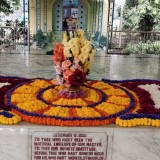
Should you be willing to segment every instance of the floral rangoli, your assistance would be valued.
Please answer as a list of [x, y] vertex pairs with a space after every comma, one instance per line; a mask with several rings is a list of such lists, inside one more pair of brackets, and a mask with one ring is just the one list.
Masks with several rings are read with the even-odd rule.
[[153, 80], [137, 80], [115, 81], [107, 80], [95, 81], [89, 80], [85, 82], [81, 89], [86, 93], [80, 97], [67, 97], [59, 92], [64, 89], [64, 86], [56, 85], [56, 80], [38, 79], [27, 79], [15, 77], [0, 77], [0, 97], [1, 95], [0, 104], [1, 102], [0, 111], [0, 122], [4, 124], [16, 124], [22, 120], [31, 123], [47, 125], [62, 126], [97, 126], [110, 124], [115, 123], [120, 126], [127, 127], [143, 125], [146, 126], [153, 126], [160, 127], [160, 82]]

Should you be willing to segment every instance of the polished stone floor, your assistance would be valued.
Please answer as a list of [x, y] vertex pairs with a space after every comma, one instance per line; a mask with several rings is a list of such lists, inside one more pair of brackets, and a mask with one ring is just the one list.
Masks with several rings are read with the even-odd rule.
[[[45, 126], [31, 125], [27, 123], [21, 123], [21, 124], [14, 126], [13, 125], [9, 127], [0, 125], [0, 149], [1, 153], [0, 155], [0, 159], [7, 160], [29, 160], [33, 154], [32, 150], [34, 150], [33, 144], [34, 136], [38, 136], [42, 137], [45, 136], [49, 137], [53, 137], [53, 133], [61, 132], [82, 133], [89, 135], [90, 133], [94, 133], [93, 142], [95, 142], [96, 136], [105, 135], [107, 140], [107, 146], [105, 149], [107, 151], [107, 155], [105, 159], [110, 160], [160, 160], [160, 154], [159, 150], [160, 146], [160, 133], [158, 128], [149, 127], [123, 128], [115, 127], [115, 125], [106, 126], [100, 127], [69, 127]], [[131, 55], [127, 56], [115, 55], [106, 55], [104, 51], [103, 51], [96, 54], [91, 73], [89, 78], [94, 79], [99, 79], [103, 78], [116, 80], [131, 79], [153, 79], [160, 80], [160, 56], [149, 56], [139, 55], [135, 56]], [[36, 51], [38, 52], [16, 54], [10, 53], [0, 53], [0, 75], [7, 76], [16, 76], [30, 78], [42, 77], [43, 78], [54, 78], [56, 75], [51, 58], [51, 55], [47, 55], [40, 51]], [[103, 138], [103, 143], [101, 144], [106, 144], [104, 137]]]
[[[104, 78], [113, 80], [136, 79], [151, 79], [160, 80], [160, 56], [146, 55], [148, 56], [142, 55], [109, 55], [105, 54], [105, 51], [99, 51], [95, 56], [95, 60], [94, 60], [91, 72], [88, 78], [93, 79], [100, 79]], [[45, 78], [54, 78], [56, 75], [53, 65], [53, 61], [51, 59], [51, 55], [46, 55], [41, 51], [37, 50], [37, 51], [29, 53], [28, 52], [18, 53], [0, 53], [0, 75], [5, 76], [14, 76], [30, 78], [38, 78], [36, 77]]]

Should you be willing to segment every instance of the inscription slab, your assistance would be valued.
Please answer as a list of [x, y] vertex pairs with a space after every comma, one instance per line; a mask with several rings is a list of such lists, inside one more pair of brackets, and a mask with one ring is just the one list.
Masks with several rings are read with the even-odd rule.
[[107, 154], [107, 142], [108, 138], [106, 134], [107, 133], [99, 132], [44, 132], [42, 131], [38, 132], [39, 131], [35, 132], [31, 135], [31, 154], [32, 160], [106, 160]]

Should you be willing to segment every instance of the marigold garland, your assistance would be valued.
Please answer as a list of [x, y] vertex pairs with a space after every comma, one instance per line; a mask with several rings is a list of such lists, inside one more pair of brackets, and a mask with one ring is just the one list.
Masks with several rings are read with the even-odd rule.
[[143, 126], [147, 126], [160, 127], [160, 107], [158, 108], [154, 107], [155, 104], [152, 98], [151, 97], [151, 93], [150, 93], [142, 88], [146, 88], [147, 89], [151, 88], [151, 92], [158, 96], [156, 100], [156, 102], [160, 102], [160, 96], [158, 91], [156, 94], [154, 89], [154, 93], [151, 86], [153, 86], [160, 89], [160, 82], [156, 80], [145, 80], [147, 79], [142, 80], [136, 79], [138, 80], [126, 80], [118, 81], [102, 80], [107, 83], [113, 82], [111, 83], [114, 83], [119, 84], [130, 90], [132, 90], [132, 94], [135, 95], [136, 95], [135, 100], [138, 104], [137, 103], [137, 107], [132, 113], [134, 114], [130, 114], [122, 115], [116, 119], [116, 124], [122, 127], [126, 127]]
[[[30, 82], [31, 83], [25, 83], [17, 86], [9, 91], [7, 95], [7, 104], [12, 106], [12, 110], [17, 114], [22, 117], [22, 119], [28, 122], [42, 124], [56, 125], [65, 126], [63, 125], [72, 126], [90, 126], [105, 125], [113, 122], [117, 116], [128, 112], [136, 107], [134, 101], [134, 96], [127, 90], [119, 86], [111, 85], [112, 84], [107, 84], [101, 81], [91, 81], [87, 82], [82, 88], [86, 93], [86, 96], [82, 98], [68, 98], [58, 95], [58, 91], [62, 90], [62, 86], [57, 86], [53, 84], [53, 80], [49, 81], [49, 80], [38, 79]], [[107, 90], [110, 90], [113, 94], [106, 95]], [[33, 87], [33, 93], [30, 92]], [[25, 89], [25, 92], [22, 90]]]
[[125, 115], [121, 116], [116, 119], [116, 124], [122, 127], [128, 127], [143, 126], [147, 126], [160, 127], [160, 116], [156, 118], [152, 115], [134, 114], [128, 114], [130, 115]]
[[14, 113], [9, 111], [0, 110], [0, 123], [10, 125], [16, 124], [20, 122], [21, 121], [21, 117]]
[[[105, 125], [116, 122], [117, 125], [124, 127], [142, 126], [147, 126], [160, 127], [160, 109], [155, 107], [154, 106], [154, 102], [152, 98], [152, 91], [157, 97], [159, 94], [159, 90], [156, 95], [151, 89], [151, 93], [144, 88], [153, 88], [150, 84], [154, 84], [153, 86], [160, 88], [160, 81], [144, 80], [136, 80], [114, 81], [105, 80], [104, 81], [88, 81], [84, 84], [92, 88], [87, 88], [83, 85], [83, 90], [89, 94], [83, 100], [84, 104], [82, 106], [82, 100], [72, 99], [72, 98], [66, 101], [64, 97], [59, 97], [58, 93], [64, 86], [56, 86], [56, 80], [34, 79], [30, 80], [16, 77], [1, 77], [1, 83], [5, 83], [7, 82], [12, 84], [7, 86], [0, 88], [0, 93], [1, 97], [0, 101], [2, 110], [0, 112], [0, 122], [4, 124], [15, 124], [21, 121], [21, 119], [27, 122], [38, 124], [50, 125], [67, 126], [94, 126]], [[64, 105], [54, 105], [60, 98]], [[158, 98], [155, 105], [158, 107], [158, 102]], [[5, 111], [9, 109], [10, 107], [13, 111]], [[5, 97], [6, 90], [9, 90], [6, 95]], [[139, 86], [144, 86], [143, 88]], [[40, 97], [40, 92], [42, 93]], [[114, 97], [119, 97], [117, 99]]]

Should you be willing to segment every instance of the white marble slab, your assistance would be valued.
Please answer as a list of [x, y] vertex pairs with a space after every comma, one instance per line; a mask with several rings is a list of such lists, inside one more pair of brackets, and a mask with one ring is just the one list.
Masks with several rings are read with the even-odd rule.
[[68, 160], [77, 159], [77, 157], [82, 160], [94, 158], [96, 157], [97, 160], [102, 160], [107, 159], [107, 148], [108, 138], [105, 132], [89, 132], [87, 131], [83, 132], [79, 131], [75, 131], [69, 132], [71, 131], [47, 131], [47, 133], [44, 129], [44, 131], [34, 131], [31, 135], [30, 139], [31, 141], [30, 156], [32, 160], [39, 160], [43, 159], [47, 160], [51, 159], [60, 160]]
[[154, 131], [153, 129], [146, 130], [140, 129], [136, 130], [130, 129], [132, 130], [125, 130], [125, 129], [122, 131], [117, 130], [114, 132], [113, 139], [112, 160], [155, 160], [160, 160], [160, 131], [158, 130]]
[[15, 127], [14, 129], [13, 127], [9, 128], [10, 127], [6, 128], [0, 127], [0, 160], [28, 160], [28, 141], [28, 129], [18, 128]]
[[[33, 143], [32, 138], [39, 133], [46, 136], [49, 136], [54, 133], [67, 133], [92, 133], [91, 137], [94, 139], [94, 134], [96, 137], [95, 142], [97, 137], [101, 137], [101, 141], [107, 142], [106, 147], [104, 144], [106, 150], [107, 158], [102, 160], [160, 160], [160, 130], [156, 128], [149, 127], [131, 128], [122, 128], [111, 125], [104, 127], [64, 127], [46, 126], [32, 125], [27, 123], [23, 123], [16, 126], [10, 126], [10, 127], [2, 125], [0, 127], [0, 160], [33, 160], [31, 152], [33, 152]], [[106, 135], [106, 138], [103, 136]]]

